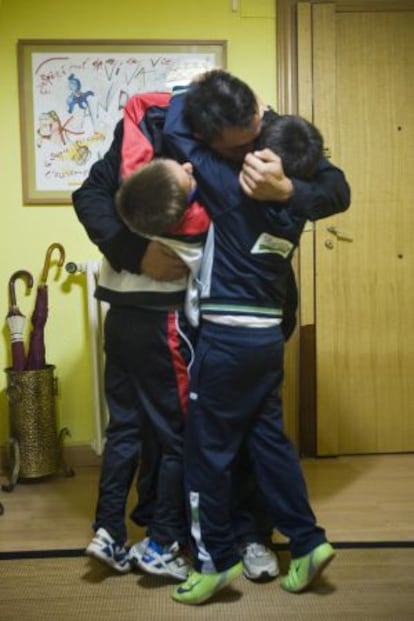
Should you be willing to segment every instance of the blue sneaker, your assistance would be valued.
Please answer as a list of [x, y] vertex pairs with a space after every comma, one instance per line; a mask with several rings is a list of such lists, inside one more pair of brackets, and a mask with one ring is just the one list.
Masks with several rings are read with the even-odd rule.
[[131, 566], [127, 549], [123, 546], [118, 545], [107, 531], [103, 528], [99, 528], [94, 537], [87, 547], [85, 551], [87, 555], [95, 558], [104, 563], [113, 569], [120, 573], [126, 573], [131, 570]]
[[151, 574], [162, 576], [172, 577], [179, 580], [186, 580], [190, 569], [189, 563], [183, 554], [182, 550], [177, 542], [169, 546], [162, 546], [150, 539], [144, 553], [137, 563], [141, 569]]

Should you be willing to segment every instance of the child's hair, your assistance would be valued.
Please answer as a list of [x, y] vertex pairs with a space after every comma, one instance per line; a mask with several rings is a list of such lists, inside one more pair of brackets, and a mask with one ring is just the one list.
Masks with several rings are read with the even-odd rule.
[[188, 205], [186, 192], [180, 184], [173, 171], [168, 165], [169, 160], [162, 158], [156, 158], [133, 173], [123, 181], [116, 195], [116, 205], [118, 213], [130, 230], [146, 235], [160, 235], [176, 225], [181, 218]]
[[316, 127], [301, 116], [293, 115], [281, 115], [266, 124], [262, 129], [255, 145], [257, 149], [269, 148], [280, 156], [285, 174], [290, 177], [309, 179], [314, 175], [324, 152], [323, 137]]

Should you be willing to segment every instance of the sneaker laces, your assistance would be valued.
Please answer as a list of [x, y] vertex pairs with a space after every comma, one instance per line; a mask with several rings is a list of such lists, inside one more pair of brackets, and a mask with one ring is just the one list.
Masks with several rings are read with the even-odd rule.
[[178, 542], [175, 542], [168, 546], [168, 545], [163, 546], [159, 544], [154, 540], [150, 539], [148, 543], [146, 548], [145, 555], [148, 555], [148, 550], [154, 553], [158, 556], [170, 555], [172, 559], [173, 558], [178, 557], [181, 551]]
[[111, 545], [115, 544], [115, 541], [112, 537], [107, 531], [102, 528], [99, 528], [95, 535], [93, 539], [106, 545]]

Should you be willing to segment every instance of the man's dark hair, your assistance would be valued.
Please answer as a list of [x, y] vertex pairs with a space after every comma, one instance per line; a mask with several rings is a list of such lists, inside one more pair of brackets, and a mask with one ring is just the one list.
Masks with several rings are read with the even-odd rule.
[[305, 179], [312, 178], [324, 153], [323, 137], [317, 128], [301, 116], [293, 115], [279, 115], [272, 118], [270, 122], [264, 125], [255, 144], [256, 149], [269, 148], [281, 158], [285, 174], [289, 177], [295, 177]]
[[190, 126], [193, 132], [208, 144], [220, 137], [223, 127], [250, 127], [254, 116], [258, 109], [255, 94], [247, 84], [224, 70], [213, 70], [206, 73], [197, 81], [191, 83], [186, 95], [183, 114], [185, 120]]
[[134, 172], [123, 181], [116, 195], [116, 207], [119, 215], [131, 231], [147, 235], [159, 235], [166, 232], [178, 223], [187, 207], [188, 207], [187, 194], [168, 165], [168, 160], [158, 157]]

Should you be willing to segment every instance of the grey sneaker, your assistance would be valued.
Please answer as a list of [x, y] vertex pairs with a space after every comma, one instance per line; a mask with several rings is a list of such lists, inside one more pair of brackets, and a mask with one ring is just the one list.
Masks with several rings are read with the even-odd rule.
[[124, 546], [118, 545], [107, 531], [103, 528], [99, 528], [94, 537], [87, 547], [85, 551], [87, 555], [95, 558], [104, 563], [113, 569], [120, 573], [127, 573], [132, 569], [129, 560], [128, 552]]
[[179, 545], [176, 541], [170, 546], [161, 546], [154, 541], [150, 540], [141, 558], [138, 562], [139, 567], [143, 570], [151, 574], [170, 577], [183, 581], [188, 577], [190, 567], [189, 563], [183, 554]]
[[149, 537], [145, 537], [145, 538], [131, 546], [129, 552], [129, 561], [133, 567], [138, 567], [143, 555], [145, 554], [148, 544], [150, 540]]
[[274, 579], [279, 574], [279, 570], [277, 558], [273, 551], [259, 543], [250, 543], [242, 549], [243, 572], [246, 578], [255, 581], [266, 581]]

